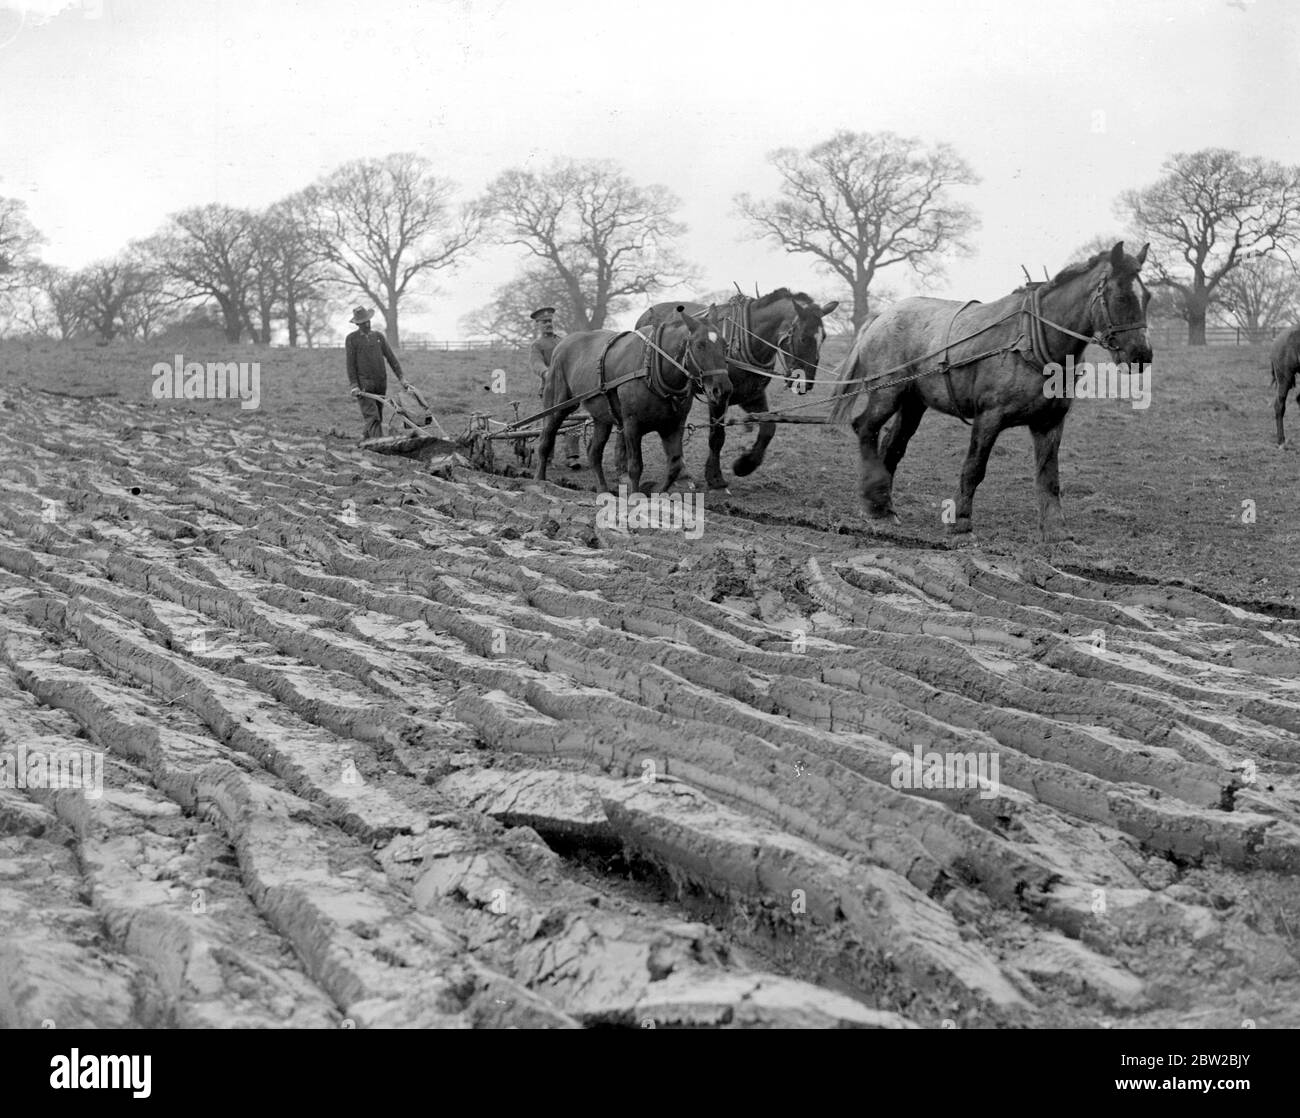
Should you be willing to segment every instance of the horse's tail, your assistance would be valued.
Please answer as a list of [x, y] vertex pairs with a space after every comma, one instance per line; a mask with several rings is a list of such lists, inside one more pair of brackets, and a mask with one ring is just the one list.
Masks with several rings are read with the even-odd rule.
[[568, 398], [567, 379], [564, 373], [567, 355], [567, 350], [561, 342], [554, 351], [543, 380], [542, 403], [543, 411], [552, 407]]
[[833, 403], [827, 422], [833, 425], [840, 425], [848, 422], [852, 410], [862, 389], [862, 383], [851, 375], [856, 368], [858, 347], [855, 343], [835, 371], [836, 382], [832, 394]]

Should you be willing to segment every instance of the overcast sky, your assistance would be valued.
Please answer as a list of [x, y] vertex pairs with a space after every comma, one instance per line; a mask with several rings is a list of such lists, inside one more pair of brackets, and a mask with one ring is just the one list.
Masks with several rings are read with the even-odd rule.
[[[408, 150], [426, 155], [470, 198], [506, 167], [544, 168], [554, 156], [615, 159], [640, 183], [662, 182], [683, 200], [684, 254], [702, 268], [705, 289], [793, 286], [827, 297], [839, 288], [805, 261], [753, 240], [732, 212], [735, 193], [771, 194], [777, 179], [764, 156], [779, 146], [810, 147], [839, 129], [884, 130], [953, 144], [983, 180], [960, 194], [983, 218], [972, 258], [954, 260], [931, 294], [993, 299], [1018, 284], [1021, 264], [1054, 270], [1086, 239], [1118, 228], [1110, 205], [1121, 189], [1148, 183], [1168, 154], [1217, 145], [1300, 164], [1300, 7], [1290, 0], [893, 0], [889, 3], [701, 0], [627, 4], [614, 0], [388, 0], [373, 4], [336, 0], [0, 0], [0, 193], [26, 200], [51, 262], [79, 267], [155, 230], [169, 212], [211, 201], [261, 208], [350, 158]], [[404, 313], [404, 327], [445, 339], [465, 336], [459, 320], [517, 270], [516, 250], [485, 250], [452, 276], [442, 272], [422, 314]], [[906, 274], [892, 268], [881, 281], [906, 293], [917, 290]]]

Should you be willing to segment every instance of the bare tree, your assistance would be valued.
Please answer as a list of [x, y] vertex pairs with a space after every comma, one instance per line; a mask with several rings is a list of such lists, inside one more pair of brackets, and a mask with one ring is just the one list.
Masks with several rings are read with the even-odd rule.
[[184, 295], [168, 278], [165, 272], [153, 262], [142, 259], [140, 265], [140, 283], [137, 291], [127, 299], [122, 308], [121, 316], [125, 332], [143, 341], [148, 341], [177, 318], [177, 310], [185, 301]]
[[679, 257], [672, 242], [686, 230], [673, 216], [681, 204], [671, 192], [659, 185], [640, 187], [610, 161], [557, 161], [544, 174], [514, 169], [500, 174], [489, 186], [482, 206], [493, 221], [499, 242], [522, 247], [535, 258], [539, 271], [527, 270], [524, 275], [550, 276], [563, 291], [570, 329], [603, 329], [608, 318], [630, 307], [633, 299], [691, 280], [694, 272]]
[[980, 180], [966, 162], [946, 143], [927, 149], [918, 140], [887, 133], [858, 133], [843, 131], [803, 153], [787, 147], [773, 152], [768, 157], [781, 176], [778, 198], [761, 201], [743, 193], [736, 198], [737, 210], [754, 231], [792, 253], [812, 256], [822, 270], [846, 282], [852, 295], [855, 331], [869, 318], [871, 286], [880, 270], [902, 264], [926, 280], [942, 274], [942, 255], [969, 252], [969, 237], [979, 224], [973, 210], [951, 198], [951, 188], [976, 184]]
[[306, 296], [299, 304], [299, 323], [306, 346], [312, 348], [335, 338], [337, 333], [331, 324], [332, 304], [323, 294]]
[[220, 204], [211, 204], [182, 211], [172, 216], [163, 232], [145, 243], [148, 253], [166, 275], [178, 285], [185, 298], [214, 300], [220, 309], [228, 342], [237, 342], [251, 322], [249, 307], [253, 297], [257, 256], [255, 237], [256, 218], [249, 211]]
[[127, 330], [126, 311], [131, 301], [149, 286], [148, 272], [139, 262], [125, 255], [90, 265], [76, 274], [75, 287], [79, 318], [91, 329], [102, 343], [109, 343], [117, 336]]
[[29, 270], [34, 322], [38, 317], [44, 324], [41, 332], [55, 336], [61, 341], [68, 341], [83, 324], [81, 300], [76, 275], [66, 268], [40, 263]]
[[494, 291], [492, 302], [464, 316], [460, 325], [469, 333], [488, 336], [513, 345], [527, 345], [535, 334], [535, 325], [528, 316], [541, 306], [556, 306], [556, 324], [559, 332], [565, 332], [578, 322], [581, 312], [572, 306], [567, 286], [544, 265], [534, 264]]
[[1300, 278], [1294, 265], [1276, 257], [1253, 258], [1232, 271], [1222, 282], [1219, 289], [1218, 302], [1227, 321], [1245, 331], [1252, 340], [1268, 340], [1279, 326], [1293, 324], [1300, 315]]
[[[840, 292], [818, 301], [825, 302], [833, 298], [840, 303], [832, 314], [824, 318], [824, 325], [829, 336], [840, 336], [855, 337], [861, 327], [855, 325], [855, 303], [851, 293]], [[895, 288], [877, 284], [871, 294], [871, 305], [866, 317], [862, 319], [862, 326], [868, 325], [885, 309], [900, 298]]]
[[263, 345], [270, 345], [275, 321], [282, 309], [283, 289], [281, 266], [281, 247], [277, 228], [263, 213], [254, 215], [250, 226], [251, 255], [250, 262], [249, 303], [247, 307], [246, 326], [253, 339]]
[[328, 263], [311, 236], [312, 224], [305, 194], [299, 192], [270, 207], [263, 219], [265, 231], [273, 240], [282, 308], [290, 347], [299, 345], [300, 322], [305, 304], [323, 299], [328, 279]]
[[44, 239], [27, 218], [26, 204], [18, 199], [0, 197], [0, 292], [18, 287], [25, 281], [27, 269], [35, 263], [35, 250]]
[[400, 343], [399, 305], [413, 285], [444, 269], [455, 267], [481, 232], [481, 220], [476, 206], [452, 207], [455, 184], [434, 174], [429, 160], [414, 154], [398, 153], [379, 159], [356, 160], [342, 166], [308, 189], [303, 200], [310, 215], [313, 248], [332, 266], [340, 283], [372, 300], [384, 317], [387, 339], [395, 349]]
[[1189, 345], [1204, 345], [1207, 313], [1225, 279], [1249, 259], [1281, 251], [1285, 253], [1300, 240], [1300, 169], [1222, 149], [1207, 149], [1189, 154], [1174, 154], [1164, 163], [1162, 176], [1148, 188], [1125, 191], [1116, 202], [1116, 211], [1151, 245], [1156, 283], [1176, 289], [1185, 303]]

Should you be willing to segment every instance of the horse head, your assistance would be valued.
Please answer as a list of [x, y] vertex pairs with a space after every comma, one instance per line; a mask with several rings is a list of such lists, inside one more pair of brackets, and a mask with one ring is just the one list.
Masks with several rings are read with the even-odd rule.
[[681, 364], [688, 370], [699, 392], [705, 396], [711, 407], [724, 405], [729, 398], [732, 387], [727, 371], [727, 345], [716, 307], [711, 305], [703, 317], [696, 318], [686, 314], [684, 306], [676, 307], [677, 318], [686, 325], [689, 335]]
[[1124, 244], [1121, 240], [1114, 245], [1109, 255], [1107, 266], [1094, 291], [1091, 306], [1091, 329], [1116, 362], [1123, 360], [1131, 366], [1149, 363], [1153, 356], [1147, 333], [1146, 311], [1150, 295], [1140, 277], [1140, 271], [1147, 257], [1149, 245], [1145, 243], [1136, 257], [1125, 255]]
[[787, 366], [786, 383], [797, 395], [805, 394], [815, 382], [820, 358], [820, 350], [826, 334], [822, 319], [837, 308], [839, 302], [834, 300], [820, 306], [810, 300], [805, 302], [800, 298], [793, 301], [795, 313], [788, 330], [777, 346], [785, 353]]

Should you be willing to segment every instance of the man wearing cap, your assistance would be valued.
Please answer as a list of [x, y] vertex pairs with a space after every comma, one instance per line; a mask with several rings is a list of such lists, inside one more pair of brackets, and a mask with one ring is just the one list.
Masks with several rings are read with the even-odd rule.
[[[543, 392], [545, 379], [553, 353], [560, 339], [554, 330], [555, 307], [542, 307], [531, 313], [530, 318], [539, 324], [540, 333], [529, 350], [529, 368], [539, 379], [539, 397]], [[581, 464], [578, 435], [575, 430], [565, 438], [565, 451], [567, 463], [570, 469], [581, 469]]]
[[[387, 395], [387, 372], [384, 361], [391, 367], [399, 383], [405, 386], [403, 374], [399, 363], [382, 333], [371, 329], [370, 321], [373, 313], [368, 307], [356, 307], [350, 321], [359, 327], [347, 336], [345, 343], [347, 373], [353, 397], [363, 392], [380, 396]], [[359, 403], [365, 425], [363, 440], [382, 436], [382, 404], [376, 400], [360, 398]]]

